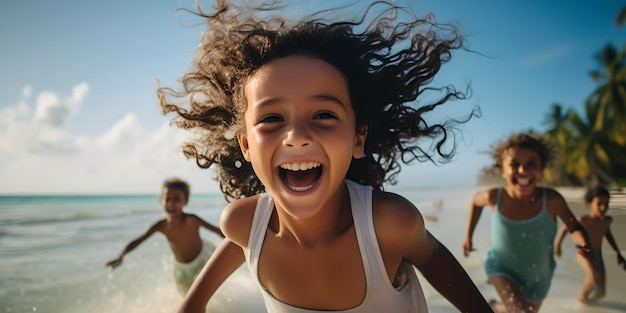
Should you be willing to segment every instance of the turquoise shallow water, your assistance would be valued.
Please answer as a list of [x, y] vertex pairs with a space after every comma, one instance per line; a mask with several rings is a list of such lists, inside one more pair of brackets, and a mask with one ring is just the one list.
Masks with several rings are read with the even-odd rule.
[[[130, 240], [141, 234], [154, 222], [164, 216], [158, 201], [158, 195], [68, 196], [0, 196], [0, 312], [175, 312], [182, 299], [175, 287], [172, 271], [172, 258], [166, 239], [160, 234], [154, 235], [126, 257], [122, 266], [114, 271], [104, 266], [106, 261], [116, 256]], [[495, 292], [487, 282], [482, 266], [484, 254], [489, 245], [489, 212], [485, 209], [473, 239], [478, 250], [468, 258], [462, 257], [460, 249], [464, 234], [469, 204], [474, 188], [445, 189], [396, 190], [414, 203], [425, 217], [427, 227], [458, 259], [487, 298], [495, 297]], [[568, 255], [559, 260], [551, 291], [542, 312], [626, 312], [626, 302], [622, 294], [626, 287], [626, 272], [617, 269], [612, 252], [606, 245], [605, 254], [609, 285], [609, 297], [598, 306], [585, 308], [577, 304], [574, 297], [583, 279], [581, 271]], [[220, 288], [209, 304], [209, 312], [265, 312], [255, 284], [250, 278], [247, 268], [242, 267]], [[226, 203], [222, 196], [217, 194], [192, 195], [186, 211], [195, 214], [212, 223], [217, 224], [220, 212]], [[426, 281], [422, 280], [431, 312], [457, 312]], [[619, 209], [614, 210], [616, 221], [614, 228], [626, 229], [626, 211]], [[625, 231], [613, 231], [617, 241], [623, 251], [626, 246]], [[204, 230], [201, 237], [218, 244], [221, 238]], [[581, 202], [574, 199], [571, 204], [573, 211], [582, 212]], [[566, 239], [564, 250], [570, 249], [571, 245]]]

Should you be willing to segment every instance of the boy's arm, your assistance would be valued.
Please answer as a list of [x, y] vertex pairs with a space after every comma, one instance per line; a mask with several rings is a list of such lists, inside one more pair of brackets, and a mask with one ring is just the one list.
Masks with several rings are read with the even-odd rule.
[[225, 238], [218, 248], [217, 248], [196, 278], [189, 290], [186, 294], [178, 312], [181, 313], [205, 313], [208, 301], [221, 284], [244, 262], [244, 255], [242, 250], [238, 245]]
[[197, 216], [194, 215], [199, 225], [209, 230], [214, 232], [223, 238], [225, 237], [221, 229], [207, 222], [201, 218]]
[[566, 226], [563, 226], [558, 233], [556, 241], [554, 245], [554, 252], [557, 257], [560, 257], [561, 255], [561, 244], [568, 230]]
[[618, 265], [625, 269], [626, 271], [626, 259], [622, 256], [615, 240], [610, 230], [611, 229], [608, 229], [605, 235], [605, 237], [610, 245], [617, 255], [617, 259]]
[[130, 242], [116, 259], [111, 260], [105, 264], [114, 269], [122, 264], [123, 259], [124, 255], [132, 251], [144, 241], [157, 231], [161, 230], [163, 225], [163, 221], [159, 221], [149, 228], [144, 234]]

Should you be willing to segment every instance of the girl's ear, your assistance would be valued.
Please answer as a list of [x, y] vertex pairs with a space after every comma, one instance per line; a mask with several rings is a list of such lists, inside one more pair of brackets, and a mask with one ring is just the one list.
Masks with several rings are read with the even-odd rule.
[[250, 159], [249, 150], [249, 146], [246, 135], [242, 133], [237, 134], [239, 145], [245, 160], [249, 162], [251, 162]]
[[358, 159], [360, 159], [364, 154], [364, 146], [365, 142], [368, 132], [368, 126], [366, 125], [361, 125], [358, 129], [358, 130], [356, 134], [354, 147], [353, 154], [353, 158]]

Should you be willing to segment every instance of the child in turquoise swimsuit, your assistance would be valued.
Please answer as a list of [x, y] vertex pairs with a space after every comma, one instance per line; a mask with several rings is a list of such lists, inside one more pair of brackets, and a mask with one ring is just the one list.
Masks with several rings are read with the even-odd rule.
[[[591, 246], [596, 253], [591, 259], [579, 258], [577, 248], [574, 253], [575, 259], [586, 274], [586, 279], [578, 296], [578, 300], [585, 304], [592, 303], [602, 298], [606, 293], [606, 273], [601, 250], [603, 238], [606, 238], [608, 242], [616, 253], [618, 265], [626, 269], [626, 261], [621, 254], [616, 242], [610, 230], [610, 226], [613, 220], [612, 217], [606, 215], [609, 205], [610, 193], [605, 187], [597, 186], [586, 191], [585, 198], [585, 203], [591, 213], [579, 217], [578, 220], [588, 233], [590, 238]], [[566, 229], [562, 228], [558, 236], [555, 245], [555, 255], [561, 257], [561, 243], [566, 233]]]
[[[562, 196], [555, 190], [537, 186], [542, 177], [543, 170], [551, 163], [553, 156], [551, 145], [541, 137], [521, 133], [512, 135], [504, 141], [498, 143], [492, 147], [491, 155], [495, 162], [494, 167], [498, 169], [508, 184], [502, 188], [494, 188], [479, 192], [474, 196], [469, 217], [467, 233], [463, 248], [465, 257], [473, 250], [472, 236], [481, 214], [483, 207], [489, 205], [492, 209], [491, 234], [491, 247], [487, 253], [485, 267], [489, 279], [501, 298], [502, 304], [492, 299], [491, 304], [495, 312], [537, 312], [548, 293], [556, 263], [552, 254], [557, 227], [556, 217], [560, 218], [571, 233], [574, 241], [581, 247], [587, 247], [586, 234], [571, 212]], [[586, 257], [589, 253], [589, 249], [581, 248]]]

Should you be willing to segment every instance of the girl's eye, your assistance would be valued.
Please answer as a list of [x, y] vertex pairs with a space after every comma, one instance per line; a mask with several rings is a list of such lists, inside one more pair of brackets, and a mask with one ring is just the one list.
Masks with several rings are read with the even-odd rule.
[[337, 116], [334, 114], [330, 112], [320, 112], [314, 116], [314, 119], [337, 119]]
[[260, 123], [277, 123], [283, 121], [283, 119], [279, 116], [274, 115], [270, 115], [262, 118], [259, 122]]
[[538, 168], [538, 163], [532, 162], [529, 163], [525, 166], [529, 169], [533, 169]]

